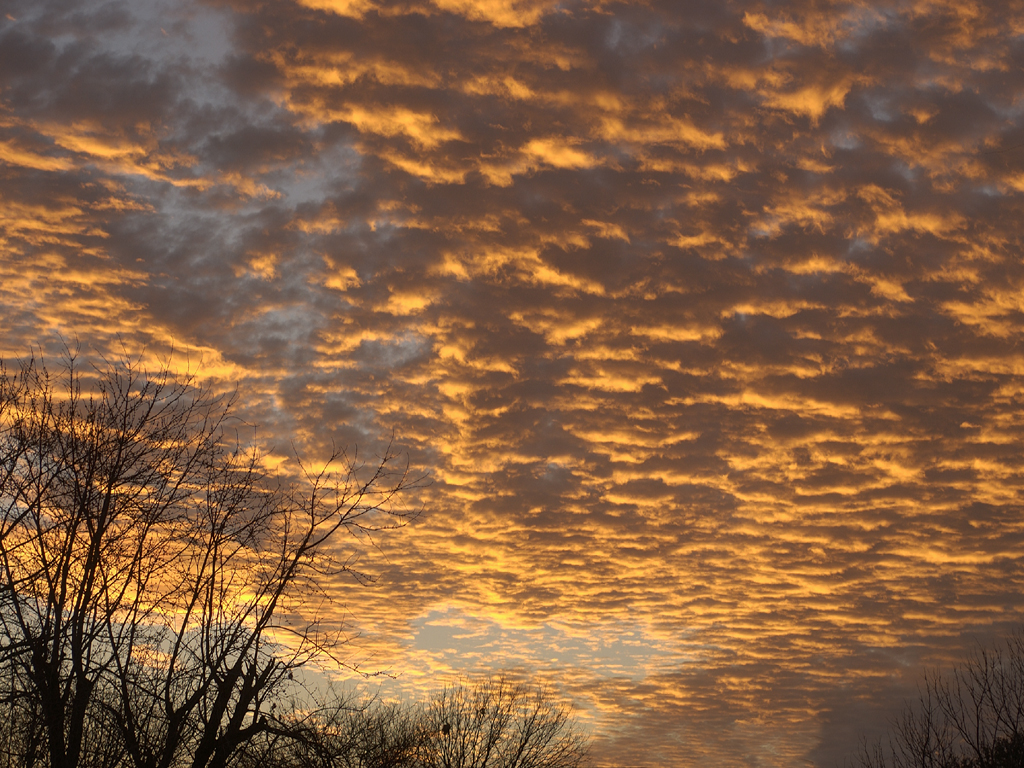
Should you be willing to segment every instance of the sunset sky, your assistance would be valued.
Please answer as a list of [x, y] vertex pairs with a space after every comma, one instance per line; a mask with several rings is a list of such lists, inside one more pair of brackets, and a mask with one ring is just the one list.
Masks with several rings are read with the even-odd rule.
[[162, 354], [240, 392], [242, 414], [274, 462], [322, 455], [332, 440], [371, 455], [389, 435], [434, 482], [411, 500], [424, 514], [363, 561], [381, 580], [371, 589], [338, 582], [338, 606], [353, 633], [352, 662], [391, 672], [387, 693], [412, 699], [455, 679], [507, 669], [551, 685], [574, 704], [598, 766], [834, 766], [882, 727], [928, 666], [948, 664], [973, 643], [1005, 634], [1024, 619], [1024, 258], [1024, 3], [636, 0], [0, 0], [0, 351], [7, 359], [77, 339], [85, 354]]

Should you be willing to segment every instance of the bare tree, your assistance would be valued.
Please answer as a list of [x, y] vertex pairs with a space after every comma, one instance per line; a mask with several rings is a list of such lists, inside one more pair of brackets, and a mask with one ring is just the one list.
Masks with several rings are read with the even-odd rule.
[[420, 764], [427, 768], [576, 768], [584, 763], [588, 751], [587, 738], [576, 726], [569, 709], [560, 705], [543, 690], [516, 683], [503, 676], [475, 685], [456, 685], [446, 688], [430, 702], [423, 715]]
[[421, 732], [418, 709], [404, 707], [394, 702], [387, 702], [346, 713], [340, 729], [343, 748], [334, 764], [336, 768], [405, 768], [416, 766], [421, 746]]
[[394, 702], [371, 702], [355, 707], [344, 698], [331, 704], [318, 706], [308, 717], [298, 718], [292, 726], [301, 734], [295, 738], [281, 738], [275, 733], [267, 740], [262, 751], [255, 751], [240, 768], [356, 768], [416, 768], [420, 752], [422, 731], [420, 721], [421, 710], [417, 707], [406, 707]]
[[175, 377], [166, 369], [150, 374], [128, 357], [101, 369], [84, 369], [70, 353], [57, 377], [31, 359], [12, 371], [0, 367], [0, 696], [23, 716], [3, 743], [49, 768], [106, 766], [224, 768], [242, 746], [264, 733], [292, 733], [290, 716], [276, 708], [299, 667], [335, 654], [342, 636], [320, 620], [330, 597], [321, 586], [346, 571], [362, 581], [355, 559], [379, 531], [403, 524], [409, 515], [400, 504], [403, 493], [416, 485], [390, 449], [366, 467], [344, 452], [336, 452], [321, 471], [304, 468], [304, 486], [274, 485], [266, 475], [258, 450], [227, 439], [235, 400], [216, 396], [192, 375]]
[[895, 721], [888, 737], [863, 749], [859, 762], [863, 768], [1024, 768], [1024, 634], [1016, 633], [999, 646], [992, 648], [979, 647], [947, 676], [929, 672], [923, 681], [917, 701], [908, 705], [901, 716]]
[[374, 701], [358, 707], [343, 699], [330, 706], [318, 706], [310, 716], [297, 719], [293, 726], [304, 734], [298, 738], [282, 739], [273, 734], [247, 756], [239, 768], [442, 768], [579, 768], [585, 764], [589, 745], [585, 734], [577, 728], [569, 709], [559, 704], [544, 689], [518, 684], [501, 677], [473, 684], [462, 684], [446, 687], [421, 706]]

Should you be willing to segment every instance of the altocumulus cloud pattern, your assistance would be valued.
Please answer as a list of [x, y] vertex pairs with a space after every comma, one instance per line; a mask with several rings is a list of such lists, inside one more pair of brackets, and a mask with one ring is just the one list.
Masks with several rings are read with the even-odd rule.
[[292, 446], [314, 457], [332, 440], [369, 451], [393, 429], [415, 465], [433, 473], [422, 520], [386, 542], [377, 589], [351, 592], [346, 616], [368, 664], [400, 673], [393, 687], [412, 693], [465, 673], [513, 667], [562, 686], [592, 734], [599, 765], [833, 765], [874, 730], [927, 664], [947, 661], [976, 638], [1007, 630], [1024, 616], [1024, 519], [1021, 515], [1024, 279], [1020, 237], [1024, 186], [1024, 6], [1017, 2], [630, 2], [526, 0], [132, 0], [7, 0], [0, 7], [0, 340], [4, 357], [76, 338], [88, 349], [186, 357], [226, 384], [239, 381], [248, 417], [282, 461]]

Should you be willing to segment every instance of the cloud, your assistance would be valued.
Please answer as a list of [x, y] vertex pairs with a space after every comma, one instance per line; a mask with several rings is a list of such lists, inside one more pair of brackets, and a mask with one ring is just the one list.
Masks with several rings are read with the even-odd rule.
[[595, 734], [595, 755], [608, 764], [832, 764], [878, 724], [923, 665], [952, 658], [974, 632], [999, 632], [1024, 616], [1020, 514], [1022, 269], [1016, 227], [1023, 173], [1017, 68], [1024, 19], [1012, 8], [951, 4], [743, 4], [484, 2], [152, 3], [118, 9], [99, 3], [15, 3], [0, 27], [0, 289], [4, 355], [74, 337], [91, 349], [184, 350], [223, 382], [240, 381], [246, 417], [279, 455], [288, 444], [315, 459], [333, 440], [371, 452], [393, 429], [413, 464], [433, 472], [423, 517], [368, 558], [381, 586], [361, 591], [337, 583], [366, 663], [408, 675], [396, 685], [417, 693], [461, 674], [510, 666], [563, 687]]

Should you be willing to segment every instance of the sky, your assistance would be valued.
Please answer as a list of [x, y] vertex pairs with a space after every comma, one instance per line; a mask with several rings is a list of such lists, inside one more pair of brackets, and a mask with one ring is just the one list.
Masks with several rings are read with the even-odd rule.
[[239, 386], [241, 413], [275, 463], [324, 455], [332, 440], [372, 456], [389, 437], [433, 483], [410, 500], [423, 514], [365, 556], [376, 586], [334, 585], [337, 612], [353, 635], [351, 662], [390, 673], [388, 692], [413, 698], [454, 680], [511, 669], [571, 700], [598, 766], [836, 766], [884, 726], [930, 665], [948, 665], [974, 644], [1008, 633], [1024, 617], [1024, 417], [1024, 279], [1020, 227], [1024, 206], [1024, 3], [952, 1], [406, 0], [0, 0], [0, 351], [7, 359], [76, 342], [86, 355], [167, 354], [217, 383]]

